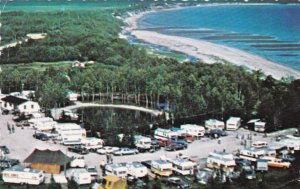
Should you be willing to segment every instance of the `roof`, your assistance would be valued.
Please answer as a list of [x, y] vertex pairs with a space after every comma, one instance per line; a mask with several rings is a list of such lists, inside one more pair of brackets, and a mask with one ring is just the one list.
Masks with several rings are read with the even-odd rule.
[[21, 172], [36, 173], [40, 173], [43, 171], [34, 169], [26, 168], [22, 167], [17, 165], [18, 166], [14, 166], [4, 170], [5, 171], [10, 171]]
[[52, 151], [48, 149], [47, 150], [43, 150], [35, 149], [24, 161], [24, 163], [33, 163], [48, 164], [63, 165], [71, 161], [71, 158], [70, 158], [63, 153], [63, 152], [59, 150], [55, 151]]
[[10, 96], [7, 96], [3, 98], [2, 97], [2, 101], [3, 101], [19, 105], [23, 103], [28, 101], [28, 100], [21, 98], [17, 98], [19, 97], [8, 95]]

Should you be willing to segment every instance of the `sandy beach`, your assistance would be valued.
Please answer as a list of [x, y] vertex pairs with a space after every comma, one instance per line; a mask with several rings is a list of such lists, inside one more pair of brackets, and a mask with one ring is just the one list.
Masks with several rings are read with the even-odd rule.
[[137, 24], [138, 20], [148, 13], [155, 12], [155, 10], [150, 11], [132, 15], [124, 21], [128, 24], [128, 27], [124, 29], [123, 33], [130, 33], [138, 39], [147, 43], [153, 44], [161, 46], [166, 47], [174, 51], [180, 52], [196, 58], [206, 63], [223, 63], [228, 62], [240, 66], [244, 66], [252, 70], [261, 70], [267, 75], [272, 75], [275, 79], [280, 79], [283, 77], [293, 77], [297, 79], [300, 78], [300, 71], [293, 69], [271, 61], [256, 55], [238, 49], [201, 40], [192, 39], [183, 37], [174, 36], [161, 34], [153, 31], [141, 30], [139, 29]]

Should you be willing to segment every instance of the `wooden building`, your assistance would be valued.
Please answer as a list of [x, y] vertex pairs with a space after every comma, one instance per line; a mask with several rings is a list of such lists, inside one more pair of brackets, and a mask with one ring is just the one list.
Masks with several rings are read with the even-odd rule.
[[60, 150], [54, 151], [48, 150], [43, 150], [35, 149], [24, 161], [24, 163], [28, 163], [31, 164], [31, 168], [34, 169], [42, 170], [46, 173], [55, 174], [59, 174], [61, 170], [64, 166], [65, 164], [67, 165], [71, 160], [72, 159], [67, 156]]

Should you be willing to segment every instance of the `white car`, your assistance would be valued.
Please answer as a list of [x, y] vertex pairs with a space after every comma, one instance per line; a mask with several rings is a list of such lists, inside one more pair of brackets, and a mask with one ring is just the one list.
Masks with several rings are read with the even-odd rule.
[[118, 150], [116, 150], [111, 153], [114, 155], [122, 155], [120, 156], [124, 155], [128, 155], [137, 154], [140, 152], [136, 149], [126, 148], [121, 148]]
[[112, 151], [120, 150], [118, 149], [120, 148], [116, 147], [104, 146], [106, 147], [99, 148], [97, 151], [97, 153], [102, 154], [108, 154], [114, 152]]

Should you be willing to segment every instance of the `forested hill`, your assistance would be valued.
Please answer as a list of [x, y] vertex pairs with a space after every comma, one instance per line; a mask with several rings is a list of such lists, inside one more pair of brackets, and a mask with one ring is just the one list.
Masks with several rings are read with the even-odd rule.
[[[37, 90], [36, 99], [45, 107], [63, 106], [66, 102], [65, 95], [69, 89], [78, 92], [84, 96], [83, 100], [94, 100], [95, 94], [105, 94], [105, 100], [110, 101], [115, 93], [125, 99], [122, 103], [129, 103], [126, 99], [134, 99], [129, 102], [139, 105], [147, 105], [157, 109], [157, 103], [170, 103], [176, 118], [185, 117], [190, 117], [208, 113], [212, 113], [217, 116], [223, 113], [224, 118], [231, 116], [240, 116], [246, 119], [257, 117], [266, 119], [274, 128], [299, 127], [300, 123], [300, 81], [290, 78], [279, 81], [275, 80], [270, 76], [266, 77], [259, 71], [252, 73], [241, 67], [220, 64], [208, 65], [200, 62], [193, 64], [188, 62], [181, 64], [171, 58], [162, 58], [148, 54], [145, 49], [130, 45], [125, 39], [119, 39], [118, 35], [122, 26], [122, 21], [112, 16], [116, 13], [113, 9], [98, 11], [88, 9], [80, 11], [20, 12], [4, 12], [1, 17], [2, 24], [1, 35], [3, 40], [9, 41], [13, 40], [12, 35], [17, 40], [23, 37], [28, 33], [47, 33], [46, 39], [32, 40], [12, 48], [5, 49], [1, 57], [0, 86], [4, 93], [19, 91], [23, 88]], [[83, 69], [76, 68], [60, 63], [53, 66], [47, 66], [43, 63], [43, 70], [35, 66], [23, 68], [23, 66], [37, 61], [44, 62], [63, 61], [75, 61], [94, 61], [94, 64]], [[12, 64], [19, 64], [17, 67]]]

